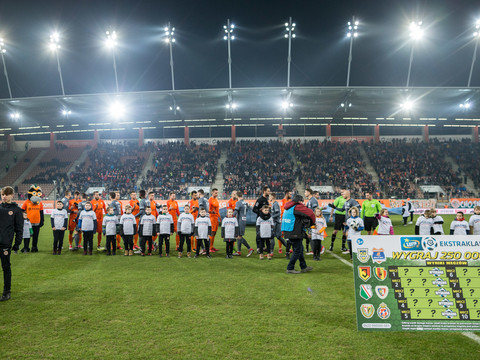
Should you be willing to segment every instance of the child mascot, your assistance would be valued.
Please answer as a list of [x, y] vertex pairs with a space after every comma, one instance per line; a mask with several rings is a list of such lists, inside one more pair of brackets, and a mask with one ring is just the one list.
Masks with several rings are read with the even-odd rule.
[[[28, 219], [31, 223], [33, 231], [32, 240], [32, 245], [31, 252], [38, 252], [38, 241], [40, 229], [44, 224], [44, 214], [43, 205], [41, 201], [42, 191], [40, 187], [36, 185], [32, 185], [28, 192], [28, 199], [23, 203], [22, 208], [27, 214]], [[28, 240], [23, 247], [22, 252], [29, 252], [30, 250]]]

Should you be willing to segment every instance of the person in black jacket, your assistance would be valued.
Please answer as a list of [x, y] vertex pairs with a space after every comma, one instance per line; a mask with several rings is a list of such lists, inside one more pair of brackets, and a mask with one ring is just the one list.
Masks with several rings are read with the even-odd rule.
[[[267, 185], [262, 188], [262, 193], [263, 195], [257, 199], [254, 206], [252, 210], [252, 212], [256, 214], [258, 220], [258, 217], [262, 217], [263, 215], [261, 210], [265, 205], [269, 206], [269, 201], [270, 189]], [[257, 253], [261, 254], [260, 253], [263, 249], [258, 249], [258, 244], [260, 244], [260, 238], [258, 234], [257, 234], [256, 238], [257, 248]]]
[[0, 301], [6, 301], [10, 299], [11, 295], [11, 271], [10, 256], [12, 248], [12, 243], [15, 235], [15, 243], [13, 247], [13, 251], [17, 252], [22, 241], [23, 233], [23, 217], [22, 210], [12, 201], [14, 194], [14, 188], [7, 186], [1, 189], [2, 202], [0, 205], [0, 256], [4, 277], [4, 289]]
[[[285, 209], [282, 221], [282, 229], [284, 229], [284, 237], [290, 240], [292, 245], [293, 253], [287, 267], [287, 273], [292, 274], [296, 274], [313, 270], [313, 268], [307, 265], [305, 261], [304, 254], [303, 239], [306, 235], [305, 229], [315, 225], [315, 216], [312, 210], [306, 207], [303, 203], [303, 197], [300, 195], [295, 195], [293, 199], [285, 204], [284, 210]], [[295, 263], [299, 259], [301, 271], [295, 270]], [[284, 225], [290, 222], [290, 225], [292, 220], [294, 225], [289, 227]], [[291, 210], [293, 207], [293, 215]]]

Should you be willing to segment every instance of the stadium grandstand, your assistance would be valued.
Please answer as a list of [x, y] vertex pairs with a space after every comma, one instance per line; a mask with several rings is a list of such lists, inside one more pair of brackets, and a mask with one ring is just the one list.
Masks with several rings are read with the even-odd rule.
[[[341, 187], [349, 187], [358, 198], [366, 191], [376, 191], [380, 197], [413, 198], [433, 197], [440, 198], [478, 196], [478, 129], [480, 113], [473, 108], [467, 109], [458, 105], [467, 100], [474, 101], [478, 95], [478, 88], [299, 87], [295, 88], [256, 88], [191, 90], [23, 98], [0, 101], [5, 111], [18, 111], [20, 118], [3, 117], [0, 126], [2, 153], [1, 185], [13, 184], [21, 199], [30, 183], [41, 184], [45, 196], [51, 199], [69, 189], [100, 188], [104, 191], [117, 190], [127, 199], [129, 191], [143, 189], [155, 191], [160, 198], [167, 198], [169, 192], [176, 192], [180, 198], [187, 198], [189, 186], [219, 187], [221, 196], [227, 196], [233, 189], [241, 189], [247, 197], [255, 198], [264, 182], [280, 195], [286, 188], [301, 192], [306, 187], [317, 187], [325, 199], [335, 196]], [[112, 113], [108, 104], [115, 104], [117, 111], [122, 100], [122, 113]], [[405, 102], [409, 99], [417, 99], [406, 109]], [[70, 110], [66, 117], [59, 112], [66, 108]]]

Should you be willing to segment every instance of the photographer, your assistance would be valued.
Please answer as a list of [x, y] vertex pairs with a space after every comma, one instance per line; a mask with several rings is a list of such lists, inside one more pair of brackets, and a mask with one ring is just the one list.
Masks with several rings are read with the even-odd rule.
[[[312, 210], [307, 208], [303, 203], [303, 197], [300, 195], [295, 195], [292, 201], [286, 202], [282, 222], [282, 230], [286, 239], [287, 239], [291, 242], [293, 251], [289, 264], [287, 266], [287, 274], [296, 274], [313, 270], [313, 268], [308, 266], [305, 261], [304, 255], [303, 238], [306, 237], [306, 233], [305, 229], [315, 225], [315, 216]], [[295, 270], [295, 263], [299, 259], [301, 271]]]

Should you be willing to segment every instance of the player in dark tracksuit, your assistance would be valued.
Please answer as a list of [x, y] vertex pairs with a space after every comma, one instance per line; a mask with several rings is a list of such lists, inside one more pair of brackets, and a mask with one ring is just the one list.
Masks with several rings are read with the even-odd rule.
[[[257, 200], [252, 210], [257, 216], [257, 218], [260, 216], [262, 207], [265, 205], [269, 205], [269, 201], [270, 189], [268, 186], [264, 186], [262, 190], [263, 191], [263, 195], [259, 198]], [[260, 238], [258, 234], [257, 233], [256, 239], [256, 243], [260, 245]], [[257, 251], [260, 255], [260, 249], [257, 248]]]
[[[11, 295], [11, 276], [10, 255], [12, 249], [17, 253], [23, 238], [23, 224], [24, 222], [22, 209], [17, 204], [12, 201], [14, 194], [14, 189], [8, 186], [1, 190], [2, 203], [0, 205], [0, 258], [3, 271], [4, 285], [2, 297], [0, 297], [0, 301], [5, 301], [10, 299]], [[12, 248], [12, 245], [14, 237], [15, 235], [15, 242]]]
[[232, 254], [235, 256], [241, 256], [241, 246], [244, 245], [246, 246], [248, 250], [247, 257], [250, 257], [254, 250], [250, 246], [244, 237], [246, 228], [247, 218], [248, 205], [243, 199], [243, 194], [239, 191], [237, 191], [238, 200], [235, 205], [234, 216], [236, 216], [239, 227], [239, 233], [237, 239], [237, 247], [238, 251]]

